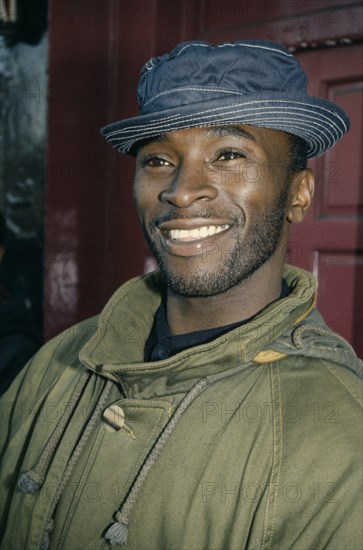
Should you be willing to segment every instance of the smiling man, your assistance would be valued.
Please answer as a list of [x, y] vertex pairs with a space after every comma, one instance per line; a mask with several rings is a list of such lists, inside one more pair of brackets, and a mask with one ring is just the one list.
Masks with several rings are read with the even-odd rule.
[[[308, 169], [293, 176], [290, 171], [290, 140], [286, 133], [268, 129], [243, 126], [207, 128], [197, 128], [173, 132], [152, 140], [138, 148], [134, 189], [136, 205], [145, 237], [159, 265], [168, 289], [168, 321], [172, 334], [195, 331], [206, 325], [222, 326], [251, 316], [279, 297], [281, 290], [281, 275], [287, 243], [289, 222], [300, 220], [309, 203], [313, 188], [313, 177]], [[214, 320], [209, 319], [213, 310]]]
[[290, 52], [280, 45], [262, 41], [242, 41], [214, 46], [202, 41], [180, 44], [169, 54], [150, 60], [143, 69], [138, 89], [140, 115], [104, 127], [101, 132], [117, 150], [137, 157], [133, 197], [144, 236], [160, 267], [156, 272], [129, 281], [116, 292], [99, 316], [71, 328], [40, 351], [18, 377], [2, 402], [3, 476], [1, 529], [3, 550], [37, 548], [98, 549], [123, 546], [131, 550], [341, 549], [362, 549], [361, 506], [361, 390], [362, 364], [348, 343], [328, 328], [315, 308], [316, 283], [311, 274], [284, 264], [290, 225], [302, 221], [310, 205], [314, 190], [314, 177], [306, 162], [330, 149], [350, 127], [348, 117], [339, 107], [325, 100], [307, 95], [305, 74]]

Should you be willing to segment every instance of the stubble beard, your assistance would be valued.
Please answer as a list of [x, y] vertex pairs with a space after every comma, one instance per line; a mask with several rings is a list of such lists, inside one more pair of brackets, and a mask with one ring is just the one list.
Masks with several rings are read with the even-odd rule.
[[163, 279], [167, 286], [177, 294], [186, 297], [208, 297], [223, 293], [235, 286], [245, 282], [272, 257], [280, 242], [284, 223], [286, 218], [286, 208], [288, 196], [288, 186], [285, 187], [275, 202], [263, 211], [257, 220], [255, 219], [250, 227], [248, 238], [243, 241], [239, 230], [245, 224], [243, 219], [235, 220], [235, 230], [231, 232], [234, 242], [230, 248], [218, 249], [212, 252], [213, 248], [205, 244], [205, 253], [201, 254], [201, 267], [214, 252], [218, 256], [219, 260], [215, 265], [214, 269], [209, 271], [199, 268], [191, 270], [188, 274], [181, 274], [174, 271], [168, 264], [167, 254], [163, 249], [159, 249], [150, 235], [150, 232], [143, 228], [143, 232], [148, 245], [158, 264]]

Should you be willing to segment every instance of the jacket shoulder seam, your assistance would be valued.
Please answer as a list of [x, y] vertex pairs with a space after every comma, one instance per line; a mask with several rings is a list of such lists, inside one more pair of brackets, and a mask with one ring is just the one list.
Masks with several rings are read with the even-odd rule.
[[362, 403], [357, 399], [355, 395], [352, 394], [348, 387], [344, 382], [342, 378], [337, 372], [333, 372], [333, 370], [328, 362], [322, 359], [321, 360], [322, 362], [327, 371], [329, 371], [330, 376], [331, 376], [337, 380], [351, 398], [356, 402], [358, 406], [362, 407]]

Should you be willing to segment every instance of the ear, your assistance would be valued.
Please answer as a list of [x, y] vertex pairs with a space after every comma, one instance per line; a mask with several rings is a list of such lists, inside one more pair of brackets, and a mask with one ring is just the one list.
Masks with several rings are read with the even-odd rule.
[[314, 192], [315, 184], [314, 174], [311, 169], [306, 169], [295, 174], [292, 180], [290, 188], [291, 192], [290, 199], [290, 206], [287, 215], [287, 220], [291, 223], [300, 223], [304, 218], [311, 204]]

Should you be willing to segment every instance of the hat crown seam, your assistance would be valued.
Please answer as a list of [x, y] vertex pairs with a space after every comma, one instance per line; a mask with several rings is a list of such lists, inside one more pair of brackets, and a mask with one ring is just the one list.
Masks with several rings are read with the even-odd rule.
[[182, 87], [174, 88], [170, 90], [166, 90], [157, 94], [151, 98], [146, 101], [142, 106], [144, 106], [150, 103], [159, 97], [164, 95], [174, 93], [180, 91], [203, 91], [213, 93], [225, 93], [237, 95], [241, 95], [243, 96], [247, 94], [252, 94], [248, 91], [242, 92], [235, 90], [231, 90], [223, 88], [209, 87], [194, 87], [184, 86]]
[[[274, 48], [262, 45], [257, 44], [241, 43], [234, 43], [226, 42], [228, 43], [218, 44], [214, 46], [208, 43], [195, 43], [187, 44], [179, 51], [177, 53], [175, 57], [177, 57], [186, 49], [192, 47], [204, 47], [212, 49], [218, 48], [231, 47], [247, 47], [266, 50], [275, 52], [286, 56], [293, 59], [293, 55], [289, 52], [278, 48]], [[170, 57], [171, 60], [174, 57]]]

